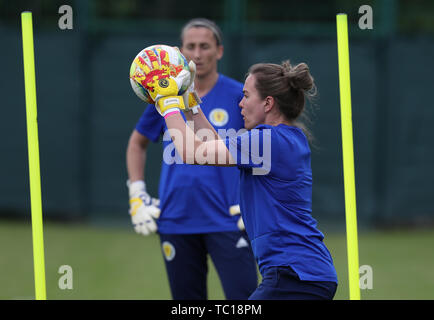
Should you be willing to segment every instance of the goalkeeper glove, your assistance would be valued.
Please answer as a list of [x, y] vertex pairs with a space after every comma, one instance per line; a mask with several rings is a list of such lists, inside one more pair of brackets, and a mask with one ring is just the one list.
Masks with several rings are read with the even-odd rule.
[[171, 76], [167, 78], [163, 78], [152, 82], [149, 84], [153, 89], [152, 93], [150, 90], [151, 98], [155, 101], [155, 105], [160, 115], [164, 116], [171, 112], [175, 111], [179, 111], [181, 109], [185, 109], [184, 100], [182, 96], [178, 96], [179, 89], [181, 88], [184, 82], [190, 82], [190, 74], [187, 70], [183, 70], [175, 77]]
[[229, 208], [229, 212], [231, 216], [240, 215], [240, 217], [237, 223], [238, 228], [242, 231], [246, 229], [245, 228], [244, 222], [241, 216], [240, 206], [238, 205], [234, 205]]
[[130, 208], [129, 212], [131, 216], [132, 223], [136, 232], [144, 235], [148, 235], [157, 231], [157, 226], [154, 219], [158, 219], [160, 213], [159, 204], [159, 200], [151, 197], [146, 191], [146, 186], [144, 181], [139, 180], [131, 183], [127, 180], [127, 185], [129, 189], [129, 198]]
[[202, 102], [200, 98], [195, 90], [194, 85], [194, 80], [196, 72], [196, 67], [195, 63], [191, 60], [189, 64], [190, 75], [190, 79], [191, 83], [184, 94], [183, 95], [184, 104], [185, 108], [182, 110], [185, 112], [192, 111], [193, 114], [197, 114], [199, 109]]
[[[155, 65], [153, 65], [152, 69], [148, 67], [142, 67], [142, 74], [135, 75], [132, 79], [140, 84], [146, 83], [146, 88], [151, 98], [155, 102], [155, 106], [160, 115], [164, 116], [173, 111], [178, 111], [181, 109], [185, 109], [184, 100], [181, 96], [178, 95], [181, 88], [190, 86], [193, 79], [191, 79], [191, 72], [183, 69], [175, 76], [171, 72], [169, 67], [162, 62], [157, 60]], [[174, 48], [179, 51], [177, 47]]]

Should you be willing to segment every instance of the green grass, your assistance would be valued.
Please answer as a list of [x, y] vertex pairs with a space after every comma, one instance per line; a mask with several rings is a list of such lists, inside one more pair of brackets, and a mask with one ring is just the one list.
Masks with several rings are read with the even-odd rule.
[[[83, 225], [45, 223], [44, 229], [45, 258], [47, 293], [47, 299], [171, 299], [164, 263], [157, 235], [146, 237], [135, 234], [132, 229], [95, 227]], [[376, 232], [363, 233], [359, 235], [359, 253], [360, 265], [370, 265], [373, 270], [373, 289], [361, 291], [362, 299], [434, 299], [434, 251], [431, 247], [434, 243], [434, 230], [417, 230], [411, 231]], [[0, 299], [34, 299], [33, 263], [31, 225], [23, 222], [0, 221]], [[326, 237], [326, 243], [333, 256], [340, 283], [335, 299], [348, 299], [346, 242], [344, 234], [328, 233]], [[210, 268], [208, 285], [209, 299], [224, 299], [220, 283], [211, 261], [209, 261]], [[70, 265], [73, 271], [73, 290], [59, 290], [58, 282], [61, 276], [58, 272], [61, 265]]]

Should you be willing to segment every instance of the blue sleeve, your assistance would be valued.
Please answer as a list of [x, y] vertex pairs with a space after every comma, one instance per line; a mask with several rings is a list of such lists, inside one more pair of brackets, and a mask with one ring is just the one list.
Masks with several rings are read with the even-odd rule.
[[148, 106], [143, 113], [141, 117], [136, 125], [135, 129], [140, 133], [145, 136], [149, 139], [154, 142], [158, 142], [160, 135], [163, 133], [165, 124], [163, 118], [157, 111], [153, 105], [148, 105]]
[[268, 174], [271, 168], [272, 157], [271, 150], [271, 129], [263, 128], [256, 128], [235, 137], [227, 138], [225, 142], [228, 149], [232, 156], [235, 160], [238, 167], [244, 169], [253, 168], [253, 174], [261, 175]]

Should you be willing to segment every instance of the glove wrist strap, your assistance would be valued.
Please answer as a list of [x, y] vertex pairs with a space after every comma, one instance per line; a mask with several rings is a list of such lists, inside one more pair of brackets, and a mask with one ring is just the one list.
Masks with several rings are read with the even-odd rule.
[[163, 97], [159, 99], [157, 103], [160, 110], [161, 115], [165, 116], [165, 113], [171, 109], [185, 109], [184, 101], [183, 100], [181, 96], [166, 96], [168, 97]]

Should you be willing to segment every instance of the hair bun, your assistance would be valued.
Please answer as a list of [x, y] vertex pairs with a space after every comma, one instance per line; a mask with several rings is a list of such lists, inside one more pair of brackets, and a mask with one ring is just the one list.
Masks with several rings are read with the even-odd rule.
[[311, 90], [314, 86], [314, 81], [312, 76], [310, 75], [309, 68], [306, 63], [300, 63], [295, 66], [291, 65], [289, 60], [282, 62], [283, 75], [288, 79], [288, 82], [294, 89], [307, 91]]

